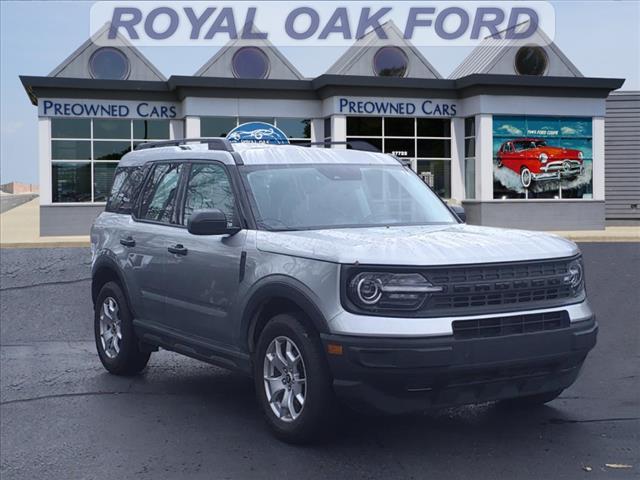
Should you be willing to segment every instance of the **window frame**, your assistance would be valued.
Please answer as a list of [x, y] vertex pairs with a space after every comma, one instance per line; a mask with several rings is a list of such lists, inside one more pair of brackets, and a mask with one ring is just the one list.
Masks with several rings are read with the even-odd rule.
[[[164, 159], [147, 163], [144, 167], [147, 171], [144, 173], [144, 177], [134, 205], [131, 212], [131, 216], [134, 221], [140, 223], [145, 223], [183, 229], [188, 229], [187, 225], [183, 225], [177, 222], [183, 217], [186, 198], [185, 192], [193, 164], [214, 164], [222, 167], [229, 180], [232, 189], [234, 206], [237, 213], [238, 226], [241, 230], [248, 229], [255, 229], [255, 220], [248, 217], [244, 201], [243, 191], [240, 186], [241, 184], [238, 176], [237, 167], [232, 168], [227, 164], [218, 160], [210, 159]], [[176, 200], [177, 204], [173, 216], [172, 223], [160, 222], [139, 217], [143, 194], [149, 183], [155, 166], [160, 164], [179, 164], [183, 166], [180, 175]]]

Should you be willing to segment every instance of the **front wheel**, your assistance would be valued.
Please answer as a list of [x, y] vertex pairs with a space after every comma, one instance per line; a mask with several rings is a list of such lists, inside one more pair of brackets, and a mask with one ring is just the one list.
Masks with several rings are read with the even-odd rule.
[[322, 438], [329, 432], [335, 418], [335, 401], [330, 374], [320, 341], [311, 329], [291, 314], [280, 314], [270, 320], [261, 333], [257, 345], [254, 360], [254, 377], [257, 397], [267, 422], [276, 436], [282, 440], [291, 443], [305, 443]]
[[529, 188], [532, 182], [532, 174], [528, 167], [522, 167], [520, 174], [521, 183], [524, 188]]
[[106, 370], [113, 374], [120, 375], [133, 375], [142, 371], [148, 363], [150, 353], [141, 350], [139, 341], [133, 329], [132, 316], [125, 297], [119, 285], [114, 282], [109, 282], [102, 287], [95, 303], [94, 322], [94, 331], [97, 350], [101, 361]]

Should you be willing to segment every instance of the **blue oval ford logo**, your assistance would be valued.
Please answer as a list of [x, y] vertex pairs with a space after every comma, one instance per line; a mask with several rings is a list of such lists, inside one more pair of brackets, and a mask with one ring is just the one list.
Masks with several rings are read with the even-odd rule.
[[229, 133], [226, 138], [233, 143], [254, 143], [277, 144], [290, 144], [286, 134], [273, 125], [262, 122], [250, 122], [238, 126]]

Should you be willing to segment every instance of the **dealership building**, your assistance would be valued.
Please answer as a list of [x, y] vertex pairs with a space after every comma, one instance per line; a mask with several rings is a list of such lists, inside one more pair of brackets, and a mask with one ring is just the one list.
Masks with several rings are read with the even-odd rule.
[[632, 224], [640, 222], [640, 94], [612, 93], [623, 85], [623, 79], [584, 77], [574, 64], [541, 32], [526, 46], [486, 39], [445, 79], [390, 21], [382, 26], [391, 43], [380, 47], [375, 31], [358, 40], [322, 76], [306, 79], [277, 48], [264, 39], [249, 45], [232, 40], [191, 76], [164, 76], [135, 48], [121, 38], [108, 47], [96, 39], [106, 35], [106, 27], [82, 45], [46, 77], [24, 76], [20, 78], [33, 104], [37, 106], [38, 128], [41, 236], [86, 234], [94, 217], [103, 209], [120, 156], [146, 141], [200, 137], [224, 137], [238, 125], [259, 120], [276, 126], [290, 138], [290, 143], [366, 141], [383, 151], [404, 159], [441, 197], [465, 207], [469, 223], [544, 230], [603, 229], [606, 223]]

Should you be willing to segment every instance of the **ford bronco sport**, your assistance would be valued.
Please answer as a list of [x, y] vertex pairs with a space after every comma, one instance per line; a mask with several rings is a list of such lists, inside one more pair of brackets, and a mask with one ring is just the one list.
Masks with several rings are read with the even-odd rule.
[[96, 219], [91, 232], [95, 340], [100, 360], [110, 373], [129, 376], [144, 370], [151, 353], [159, 347], [254, 376], [256, 394], [268, 423], [278, 437], [291, 442], [307, 441], [326, 431], [335, 416], [337, 401], [377, 412], [397, 413], [498, 400], [529, 406], [551, 401], [575, 381], [587, 353], [596, 343], [597, 323], [586, 299], [583, 266], [577, 245], [554, 235], [465, 225], [415, 174], [390, 155], [345, 149], [235, 144], [223, 140], [183, 141], [144, 144], [121, 159], [106, 210]]

